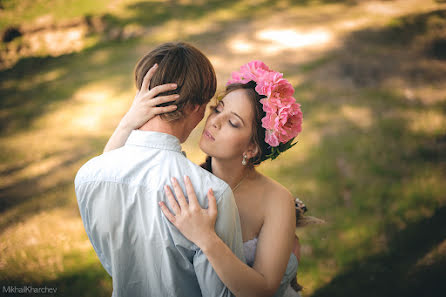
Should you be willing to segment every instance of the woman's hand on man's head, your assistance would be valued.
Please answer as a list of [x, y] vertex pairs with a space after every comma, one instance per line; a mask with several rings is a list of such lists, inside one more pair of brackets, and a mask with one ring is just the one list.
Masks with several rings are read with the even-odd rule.
[[171, 112], [177, 109], [177, 105], [172, 105], [161, 107], [157, 106], [164, 103], [175, 101], [179, 98], [178, 94], [156, 97], [160, 94], [167, 91], [175, 90], [177, 86], [175, 83], [160, 85], [149, 90], [150, 82], [157, 68], [157, 63], [145, 74], [141, 88], [136, 94], [132, 104], [129, 110], [121, 121], [120, 125], [130, 130], [138, 129], [151, 119], [160, 114]]

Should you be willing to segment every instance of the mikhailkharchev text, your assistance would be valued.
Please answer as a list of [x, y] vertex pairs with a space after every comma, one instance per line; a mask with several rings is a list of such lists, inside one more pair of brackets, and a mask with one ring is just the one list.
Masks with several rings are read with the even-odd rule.
[[26, 285], [22, 286], [3, 286], [2, 291], [4, 293], [17, 293], [21, 294], [32, 293], [39, 294], [55, 293], [57, 292], [57, 288], [47, 287], [46, 286], [42, 287], [34, 287], [30, 285]]

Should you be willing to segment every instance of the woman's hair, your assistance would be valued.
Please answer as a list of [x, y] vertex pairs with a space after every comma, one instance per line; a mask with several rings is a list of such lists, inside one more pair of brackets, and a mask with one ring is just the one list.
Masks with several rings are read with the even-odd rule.
[[207, 104], [215, 94], [217, 82], [215, 72], [213, 66], [204, 54], [196, 48], [189, 44], [180, 42], [181, 43], [166, 43], [159, 46], [140, 59], [136, 66], [134, 71], [136, 87], [140, 90], [145, 75], [150, 68], [156, 63], [158, 67], [150, 83], [150, 89], [156, 86], [164, 84], [173, 83], [177, 84], [177, 89], [159, 94], [158, 96], [163, 96], [173, 94], [178, 94], [181, 96], [175, 101], [162, 104], [159, 106], [177, 105], [177, 110], [160, 115], [162, 119], [169, 121], [177, 120], [184, 116], [184, 108], [189, 105], [198, 105]]
[[[228, 85], [225, 90], [222, 94], [218, 96], [218, 100], [220, 100], [227, 95], [233, 91], [242, 89], [250, 100], [253, 112], [252, 127], [252, 136], [251, 141], [257, 146], [258, 150], [257, 155], [252, 158], [248, 160], [248, 165], [254, 166], [259, 164], [265, 160], [268, 159], [267, 155], [271, 154], [271, 146], [265, 142], [265, 128], [262, 127], [262, 118], [264, 118], [266, 114], [263, 110], [263, 106], [260, 100], [267, 97], [259, 94], [255, 90], [256, 84], [253, 80], [249, 82], [245, 84], [236, 83]], [[205, 163], [200, 165], [205, 169], [211, 172], [211, 158], [207, 156]]]

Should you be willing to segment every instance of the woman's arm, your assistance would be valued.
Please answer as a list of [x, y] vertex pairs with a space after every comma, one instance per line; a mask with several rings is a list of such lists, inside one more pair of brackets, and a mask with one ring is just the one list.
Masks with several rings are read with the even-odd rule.
[[149, 90], [150, 82], [157, 68], [157, 64], [155, 64], [146, 74], [143, 80], [141, 88], [137, 93], [129, 110], [122, 119], [107, 143], [104, 149], [104, 152], [119, 148], [124, 145], [132, 130], [140, 128], [142, 126], [148, 121], [157, 115], [168, 112], [174, 111], [177, 107], [176, 105], [171, 105], [164, 107], [157, 107], [157, 105], [168, 102], [175, 101], [180, 96], [177, 94], [166, 96], [156, 97], [161, 93], [178, 88], [176, 84], [166, 84], [157, 86]]
[[282, 197], [275, 202], [274, 210], [267, 214], [265, 221], [259, 236], [255, 263], [253, 269], [238, 259], [223, 241], [219, 238], [214, 229], [217, 213], [216, 200], [211, 189], [208, 193], [209, 209], [201, 209], [190, 181], [186, 176], [185, 181], [189, 202], [187, 202], [177, 181], [173, 178], [173, 186], [178, 202], [177, 203], [169, 187], [165, 189], [169, 203], [175, 215], [171, 213], [165, 204], [160, 202], [163, 213], [183, 234], [187, 238], [196, 244], [205, 254], [223, 283], [238, 297], [253, 296], [272, 296], [279, 286], [287, 265], [293, 245], [295, 220], [293, 200]]

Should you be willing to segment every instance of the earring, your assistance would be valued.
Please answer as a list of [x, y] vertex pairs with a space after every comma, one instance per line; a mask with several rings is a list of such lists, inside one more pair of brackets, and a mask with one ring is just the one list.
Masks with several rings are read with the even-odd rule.
[[245, 166], [247, 165], [246, 154], [243, 154], [243, 156], [242, 165]]

